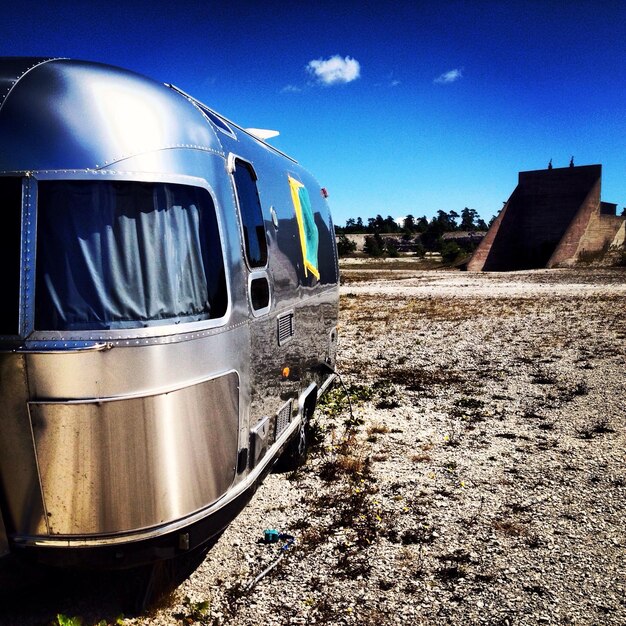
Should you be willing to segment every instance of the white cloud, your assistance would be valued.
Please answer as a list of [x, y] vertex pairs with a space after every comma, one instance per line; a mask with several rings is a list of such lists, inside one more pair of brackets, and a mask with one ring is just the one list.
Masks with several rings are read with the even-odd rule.
[[289, 84], [282, 88], [280, 92], [283, 93], [298, 93], [302, 91], [302, 89], [295, 85]]
[[447, 84], [452, 83], [462, 78], [462, 68], [457, 68], [444, 73], [434, 79], [434, 83], [439, 84]]
[[360, 65], [358, 61], [348, 56], [343, 58], [337, 54], [327, 59], [319, 59], [310, 61], [306, 68], [308, 72], [314, 76], [322, 84], [328, 86], [341, 83], [349, 83], [360, 77]]

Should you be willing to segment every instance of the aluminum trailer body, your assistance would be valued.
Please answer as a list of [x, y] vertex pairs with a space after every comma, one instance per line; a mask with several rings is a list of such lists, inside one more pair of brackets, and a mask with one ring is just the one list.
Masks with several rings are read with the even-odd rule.
[[0, 563], [23, 559], [52, 565], [122, 569], [172, 558], [203, 546], [236, 516], [282, 451], [296, 443], [318, 397], [332, 380], [337, 338], [338, 272], [333, 225], [323, 189], [298, 163], [177, 89], [122, 69], [69, 59], [0, 58], [0, 195], [3, 304], [0, 316]]

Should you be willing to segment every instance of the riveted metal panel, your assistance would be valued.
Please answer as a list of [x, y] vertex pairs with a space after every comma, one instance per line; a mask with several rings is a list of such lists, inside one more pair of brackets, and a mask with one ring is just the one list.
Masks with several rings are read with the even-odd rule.
[[6, 505], [4, 522], [9, 529], [16, 532], [37, 534], [46, 532], [45, 516], [43, 510], [41, 492], [27, 407], [28, 394], [25, 361], [24, 355], [8, 353], [0, 353], [0, 477], [2, 494]]
[[248, 348], [248, 326], [244, 324], [238, 327], [199, 339], [166, 344], [113, 347], [105, 350], [43, 352], [26, 355], [28, 366], [31, 400], [85, 400], [98, 398], [152, 395], [188, 385], [192, 382], [210, 377], [217, 372], [231, 370], [243, 371]]
[[115, 533], [163, 524], [190, 514], [212, 503], [225, 493], [232, 483], [236, 470], [239, 402], [237, 373], [229, 374], [170, 393], [133, 399], [66, 404], [33, 402], [29, 405], [50, 535], [82, 535]]
[[21, 76], [4, 101], [0, 113], [0, 134], [3, 138], [3, 149], [0, 153], [0, 170], [96, 169], [138, 154], [178, 147], [219, 150], [220, 146], [214, 131], [198, 109], [183, 97], [157, 82], [129, 71], [100, 64], [66, 60], [54, 60], [40, 64]]

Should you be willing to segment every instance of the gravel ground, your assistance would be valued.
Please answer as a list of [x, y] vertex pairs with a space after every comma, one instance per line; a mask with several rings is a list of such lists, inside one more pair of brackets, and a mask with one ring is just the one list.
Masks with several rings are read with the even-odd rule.
[[[338, 368], [352, 397], [352, 417], [342, 387], [333, 388], [317, 414], [314, 432], [318, 442], [306, 466], [296, 472], [270, 475], [245, 511], [233, 522], [193, 575], [146, 617], [118, 620], [124, 624], [277, 624], [626, 624], [626, 465], [626, 271], [605, 269], [541, 271], [491, 274], [409, 270], [368, 270], [361, 267], [343, 270]], [[117, 605], [102, 592], [33, 599], [4, 613], [4, 623], [48, 623], [57, 612], [83, 616], [86, 624], [115, 620]], [[248, 584], [280, 555], [283, 542], [270, 546], [259, 542], [265, 528], [275, 528], [297, 539], [274, 568], [250, 590]]]

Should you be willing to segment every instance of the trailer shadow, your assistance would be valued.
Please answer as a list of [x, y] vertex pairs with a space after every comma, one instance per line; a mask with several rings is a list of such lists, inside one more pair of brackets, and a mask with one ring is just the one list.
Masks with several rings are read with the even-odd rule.
[[19, 577], [15, 577], [0, 586], [0, 626], [36, 626], [61, 623], [57, 616], [80, 617], [82, 624], [115, 624], [120, 617], [146, 616], [167, 604], [174, 589], [184, 581], [202, 562], [214, 541], [210, 544], [184, 557], [158, 562], [152, 565], [125, 571], [69, 571], [50, 568], [24, 572]]
[[3, 586], [0, 592], [0, 625], [5, 626], [31, 626], [58, 623], [57, 614], [69, 617], [80, 616], [85, 624], [97, 623], [104, 619], [107, 624], [114, 623], [119, 616], [129, 614], [128, 596], [123, 587], [123, 576], [114, 572], [71, 572], [55, 570], [45, 570], [39, 574], [23, 576], [17, 581], [13, 580], [11, 585]]

